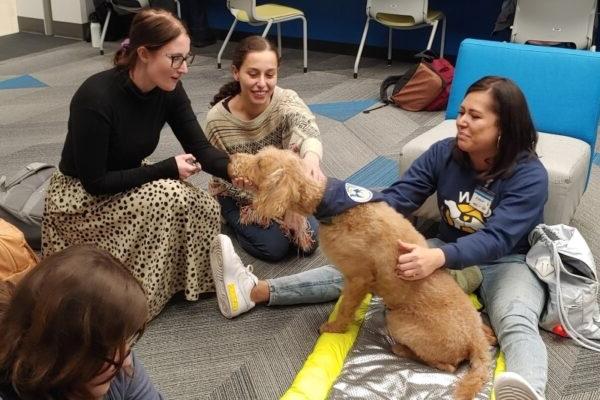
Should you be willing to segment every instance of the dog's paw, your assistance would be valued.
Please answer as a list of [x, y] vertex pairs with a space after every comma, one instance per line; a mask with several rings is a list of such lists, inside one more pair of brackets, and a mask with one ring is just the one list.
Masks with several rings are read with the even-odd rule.
[[320, 333], [341, 333], [345, 332], [347, 328], [346, 326], [335, 321], [331, 321], [333, 322], [327, 322], [321, 325], [320, 330], [319, 328]]

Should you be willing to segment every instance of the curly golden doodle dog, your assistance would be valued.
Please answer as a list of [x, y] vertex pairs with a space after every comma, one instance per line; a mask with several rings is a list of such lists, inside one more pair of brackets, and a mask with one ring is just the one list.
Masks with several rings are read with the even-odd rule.
[[[345, 332], [361, 300], [370, 291], [383, 298], [388, 310], [386, 317], [388, 331], [397, 343], [391, 349], [397, 355], [414, 359], [441, 370], [453, 372], [462, 361], [470, 360], [470, 368], [455, 389], [455, 399], [473, 399], [488, 378], [488, 368], [491, 362], [489, 347], [493, 339], [487, 335], [482, 321], [469, 299], [446, 271], [439, 269], [427, 278], [414, 281], [401, 280], [394, 273], [398, 252], [397, 240], [426, 246], [425, 238], [407, 220], [384, 202], [372, 202], [359, 205], [333, 217], [329, 223], [320, 226], [319, 238], [323, 250], [331, 262], [343, 273], [345, 280], [342, 299], [337, 319], [321, 326], [321, 332]], [[293, 152], [267, 147], [255, 155], [239, 154], [233, 155], [230, 170], [233, 176], [246, 178], [255, 185], [256, 191], [253, 205], [257, 214], [267, 218], [282, 217], [287, 210], [306, 215], [314, 214], [324, 195], [325, 185], [316, 182], [306, 176], [299, 158]]]

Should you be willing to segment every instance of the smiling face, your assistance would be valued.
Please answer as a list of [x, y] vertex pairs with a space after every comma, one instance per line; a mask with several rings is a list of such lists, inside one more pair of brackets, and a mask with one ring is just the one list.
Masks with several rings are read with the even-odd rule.
[[499, 136], [498, 117], [495, 111], [493, 99], [489, 91], [475, 91], [466, 96], [461, 105], [456, 122], [457, 128], [457, 144], [459, 149], [467, 153], [472, 157], [477, 156], [493, 157], [497, 153], [498, 140]]
[[139, 58], [144, 65], [147, 78], [154, 85], [165, 91], [170, 91], [174, 90], [178, 82], [188, 71], [188, 64], [184, 61], [179, 67], [173, 67], [172, 64], [173, 57], [186, 57], [190, 52], [190, 39], [187, 34], [182, 34], [160, 48], [154, 51], [149, 51], [144, 48], [138, 49], [139, 53]]
[[248, 53], [239, 69], [232, 65], [232, 72], [235, 80], [239, 81], [241, 89], [240, 98], [243, 104], [248, 106], [266, 108], [270, 102], [274, 90], [277, 83], [278, 63], [277, 54], [271, 50], [265, 50], [261, 51], [253, 51]]

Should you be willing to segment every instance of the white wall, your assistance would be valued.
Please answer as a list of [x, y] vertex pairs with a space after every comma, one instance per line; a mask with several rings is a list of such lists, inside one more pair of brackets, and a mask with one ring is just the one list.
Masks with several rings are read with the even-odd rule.
[[39, 19], [44, 19], [43, 5], [41, 0], [16, 0], [17, 15], [23, 17]]
[[51, 0], [52, 14], [52, 19], [56, 21], [81, 24], [88, 22], [88, 15], [93, 11], [93, 4], [92, 0]]
[[0, 0], [0, 36], [1, 36], [18, 32], [17, 13], [17, 9], [16, 0]]

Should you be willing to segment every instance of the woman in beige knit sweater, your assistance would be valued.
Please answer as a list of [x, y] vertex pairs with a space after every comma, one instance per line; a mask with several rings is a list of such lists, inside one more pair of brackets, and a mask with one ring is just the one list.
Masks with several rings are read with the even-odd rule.
[[[251, 36], [241, 41], [233, 54], [232, 67], [233, 81], [223, 86], [211, 103], [212, 107], [207, 116], [205, 131], [210, 143], [229, 153], [255, 153], [267, 145], [297, 151], [304, 162], [308, 172], [316, 179], [325, 179], [320, 167], [322, 145], [319, 139], [320, 134], [313, 115], [305, 104], [294, 91], [276, 86], [279, 63], [279, 59], [276, 48], [267, 40], [259, 36]], [[291, 251], [298, 251], [308, 254], [316, 249], [316, 237], [318, 224], [314, 218], [304, 219], [295, 215], [288, 215], [284, 221], [259, 221], [255, 219], [249, 206], [250, 194], [221, 179], [215, 178], [209, 187], [221, 205], [221, 213], [236, 235], [242, 247], [249, 253], [257, 258], [269, 261], [279, 261]]]

